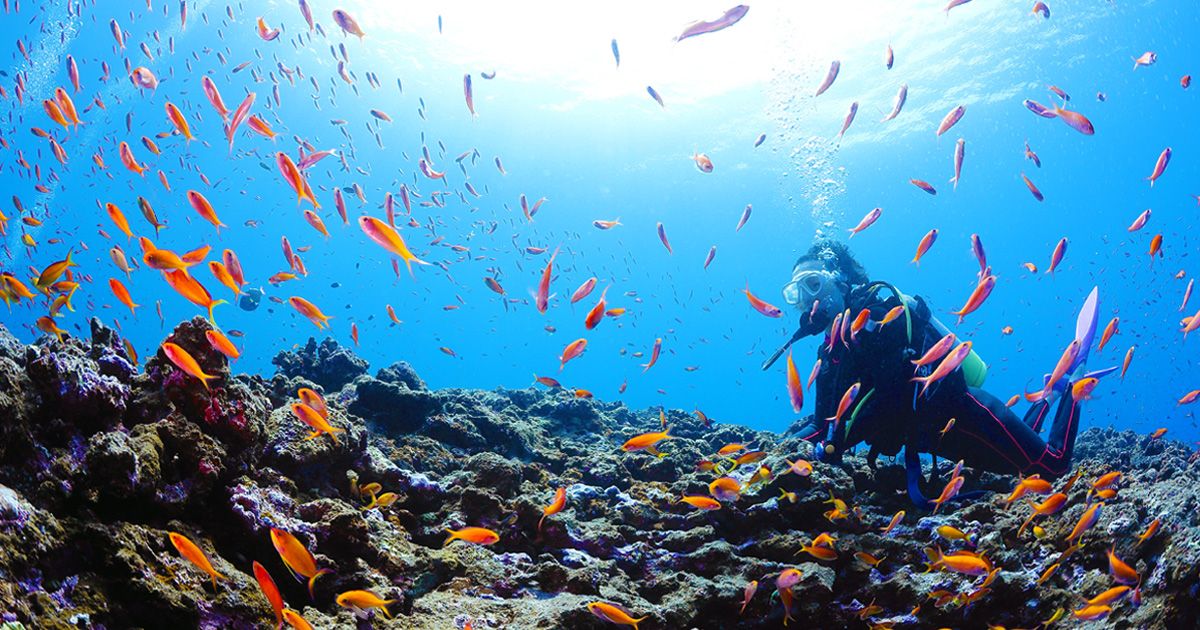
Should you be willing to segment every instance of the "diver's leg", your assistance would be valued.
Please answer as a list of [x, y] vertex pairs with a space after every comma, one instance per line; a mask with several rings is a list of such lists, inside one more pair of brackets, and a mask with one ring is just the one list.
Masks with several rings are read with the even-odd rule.
[[[942, 401], [943, 413], [957, 419], [954, 428], [942, 438], [940, 449], [945, 457], [964, 460], [967, 465], [997, 472], [1028, 474], [1037, 473], [1051, 478], [1065, 474], [1069, 455], [1064, 462], [1061, 452], [1050, 448], [1025, 421], [1019, 418], [998, 399], [987, 392], [976, 388], [967, 388], [966, 392], [952, 401]], [[1070, 433], [1070, 441], [1073, 446], [1074, 435], [1056, 415], [1055, 428], [1064, 425], [1060, 433]]]
[[1045, 401], [1039, 401], [1031, 406], [1024, 416], [1024, 423], [1032, 429], [1034, 433], [1041, 434], [1042, 426], [1050, 408], [1050, 403]]
[[1066, 473], [1069, 468], [1081, 418], [1080, 417], [1081, 407], [1068, 393], [1064, 393], [1060, 399], [1046, 444], [1046, 448], [1043, 454], [1039, 457], [1038, 462], [1047, 467], [1057, 470], [1059, 475]]
[[816, 442], [820, 440], [825, 432], [825, 423], [817, 420], [814, 415], [809, 415], [802, 423], [798, 422], [790, 427], [786, 433], [789, 436], [797, 436], [806, 441], [811, 442]]

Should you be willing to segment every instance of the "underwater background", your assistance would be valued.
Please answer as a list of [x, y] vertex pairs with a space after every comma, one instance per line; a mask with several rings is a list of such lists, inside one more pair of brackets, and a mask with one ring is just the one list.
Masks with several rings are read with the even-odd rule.
[[[779, 430], [795, 419], [787, 404], [782, 363], [764, 374], [757, 365], [791, 334], [798, 312], [770, 321], [747, 307], [742, 288], [778, 305], [793, 261], [817, 233], [841, 238], [874, 206], [884, 210], [878, 223], [850, 243], [870, 274], [926, 298], [945, 322], [975, 286], [969, 235], [979, 234], [1000, 282], [985, 306], [956, 328], [991, 366], [987, 386], [1004, 400], [1053, 368], [1080, 304], [1093, 284], [1101, 288], [1101, 326], [1119, 315], [1121, 332], [1089, 365], [1118, 365], [1129, 346], [1138, 346], [1127, 380], [1102, 382], [1084, 424], [1194, 432], [1193, 414], [1174, 403], [1196, 384], [1196, 353], [1180, 340], [1180, 304], [1195, 250], [1197, 162], [1191, 156], [1197, 91], [1179, 86], [1197, 60], [1198, 7], [1188, 2], [1062, 2], [1048, 21], [1020, 3], [978, 2], [944, 15], [932, 2], [764, 5], [723, 33], [674, 43], [671, 35], [690, 14], [720, 13], [720, 4], [486, 7], [470, 2], [404, 6], [344, 3], [368, 33], [364, 38], [309, 31], [293, 2], [242, 4], [194, 2], [185, 28], [172, 2], [68, 9], [68, 2], [28, 3], [3, 17], [4, 31], [30, 51], [26, 60], [11, 45], [7, 76], [25, 75], [26, 102], [6, 98], [4, 188], [44, 222], [40, 227], [9, 225], [6, 268], [42, 267], [71, 250], [89, 277], [59, 325], [74, 331], [92, 314], [122, 327], [139, 353], [151, 351], [167, 324], [198, 312], [151, 273], [134, 273], [126, 284], [140, 308], [136, 320], [114, 298], [103, 278], [122, 277], [106, 250], [120, 244], [136, 263], [137, 242], [124, 239], [104, 214], [104, 203], [116, 203], [143, 234], [136, 198], [143, 195], [167, 225], [156, 244], [182, 252], [203, 245], [238, 252], [249, 285], [281, 299], [298, 294], [333, 316], [331, 334], [345, 343], [357, 323], [363, 356], [376, 365], [404, 356], [435, 386], [521, 387], [541, 373], [628, 405], [700, 409], [714, 419]], [[293, 308], [265, 300], [256, 312], [218, 306], [219, 325], [245, 333], [239, 370], [270, 373], [273, 354], [302, 342], [315, 331]], [[360, 213], [380, 216], [384, 193], [398, 194], [402, 182], [417, 196], [405, 237], [418, 256], [445, 267], [421, 267], [396, 277], [383, 253], [352, 222]], [[75, 58], [85, 88], [74, 96], [81, 110], [93, 96], [103, 99], [63, 141], [71, 160], [61, 167], [28, 127], [46, 124], [38, 96], [67, 83], [66, 54]], [[307, 171], [331, 235], [326, 239], [305, 223], [271, 156], [294, 148], [296, 138], [342, 154]], [[245, 131], [227, 151], [220, 122], [199, 89], [200, 74], [213, 76], [231, 110], [249, 90], [257, 93], [256, 111], [281, 135], [272, 141]], [[565, 297], [592, 275], [625, 315], [596, 327], [585, 357], [556, 375], [562, 346], [578, 336], [592, 298], [571, 306]], [[1030, 113], [1021, 101], [1055, 102], [1049, 85], [1060, 87], [1097, 127], [1092, 137]], [[185, 111], [196, 141], [162, 137], [157, 157], [132, 140], [170, 130], [162, 105], [169, 99]], [[558, 247], [551, 309], [539, 315], [529, 298], [549, 254]], [[301, 248], [309, 275], [274, 287], [265, 280], [288, 267], [279, 238]], [[202, 190], [228, 228], [217, 232], [187, 205], [183, 192]], [[162, 85], [144, 93], [122, 77], [123, 58], [152, 69]], [[150, 170], [145, 178], [120, 167], [115, 143], [125, 137]], [[38, 312], [18, 307], [5, 313], [6, 324], [29, 340]], [[1043, 270], [1062, 236], [1071, 244], [1054, 276], [1023, 270], [1026, 260]], [[909, 263], [920, 237], [935, 227], [940, 237], [919, 268]], [[13, 160], [15, 150], [40, 164], [49, 192], [34, 192], [35, 176]], [[1146, 180], [1160, 151], [1170, 145], [1175, 159], [1153, 188]], [[447, 184], [424, 178], [415, 166], [424, 146]], [[943, 114], [959, 104], [967, 111], [943, 138], [933, 133]], [[881, 122], [901, 84], [909, 85], [907, 104], [894, 120]], [[957, 138], [966, 140], [962, 182], [950, 187]], [[640, 356], [662, 337], [663, 359], [643, 375]], [[351, 225], [342, 225], [332, 207], [334, 188], [343, 187]], [[842, 70], [826, 94], [811, 96], [833, 59]], [[531, 222], [520, 213], [520, 195], [547, 199]], [[260, 12], [283, 34], [263, 42], [253, 26]], [[125, 51], [115, 55], [110, 17], [129, 32]], [[476, 117], [464, 105], [462, 75], [472, 73]], [[1128, 234], [1127, 225], [1147, 207], [1154, 211], [1146, 229]], [[840, 143], [836, 137], [851, 101], [861, 108]], [[1131, 58], [1157, 50], [1158, 63], [1135, 70]], [[1154, 234], [1162, 234], [1162, 258], [1152, 263], [1147, 251]], [[705, 153], [716, 167], [703, 174], [689, 157]], [[337, 77], [342, 45], [354, 84]], [[661, 246], [654, 227], [662, 222], [675, 253]], [[444, 207], [417, 205], [445, 188]], [[1025, 188], [1023, 173], [1045, 194], [1041, 203]], [[912, 177], [933, 184], [935, 197], [908, 183]], [[1040, 169], [1023, 156], [1025, 141], [1042, 160]], [[602, 232], [591, 221], [619, 219], [622, 225]], [[810, 357], [815, 339], [797, 345], [796, 357]], [[747, 204], [754, 210], [743, 230], [734, 229]], [[888, 44], [896, 51], [890, 71], [881, 59]], [[484, 285], [488, 276], [503, 285], [505, 297]], [[152, 177], [158, 169], [171, 181], [169, 192]], [[102, 172], [89, 159], [95, 151], [109, 164]], [[453, 158], [474, 148], [480, 155], [457, 164]], [[662, 108], [646, 94], [647, 84], [664, 98]], [[390, 304], [404, 324], [394, 325], [384, 310]], [[468, 181], [482, 196], [460, 195]], [[619, 42], [620, 66], [609, 48]]]
[[[1193, 285], [1200, 200], [1197, 119], [1200, 7], [1195, 1], [939, 1], [580, 3], [139, 0], [0, 2], [0, 297], [0, 630], [31, 628], [533, 628], [986, 627], [1194, 628], [1200, 621], [1200, 458], [1195, 413], [1200, 392]], [[1072, 340], [1085, 296], [1099, 288], [1098, 332], [1087, 369], [1115, 368], [1080, 405], [1083, 426], [1062, 474], [1037, 460], [1055, 479], [994, 474], [969, 461], [944, 478], [935, 458], [880, 458], [860, 447], [831, 462], [800, 435], [815, 398], [794, 411], [782, 362], [759, 369], [807, 314], [783, 303], [794, 260], [819, 237], [846, 242], [871, 276], [925, 299], [936, 316], [988, 362], [986, 388], [1020, 415]], [[985, 264], [997, 278], [994, 292], [958, 322]], [[209, 264], [237, 258], [246, 281], [237, 293]], [[808, 375], [820, 335], [792, 347], [800, 375]], [[922, 237], [936, 228], [937, 241], [914, 262]], [[771, 318], [748, 294], [784, 309]]]

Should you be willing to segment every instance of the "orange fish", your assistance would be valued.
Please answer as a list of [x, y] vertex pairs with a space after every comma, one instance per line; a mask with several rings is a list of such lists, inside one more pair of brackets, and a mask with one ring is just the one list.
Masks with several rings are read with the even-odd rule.
[[236, 359], [240, 356], [240, 352], [230, 339], [218, 330], [213, 329], [205, 332], [206, 338], [215, 350], [231, 359]]
[[576, 358], [582, 354], [586, 348], [587, 344], [587, 339], [581, 338], [568, 344], [560, 357], [560, 372], [564, 368], [566, 363]]
[[169, 101], [165, 104], [165, 108], [169, 121], [188, 143], [195, 138], [191, 134], [187, 120], [179, 108]]
[[588, 331], [594, 329], [603, 318], [606, 306], [606, 298], [607, 286], [603, 291], [598, 301], [588, 313], [585, 318], [585, 327]]
[[189, 203], [198, 214], [216, 228], [219, 236], [219, 229], [227, 226], [220, 221], [210, 202], [200, 193], [194, 190], [188, 190], [186, 194]]
[[264, 596], [270, 604], [275, 614], [277, 623], [277, 628], [281, 628], [284, 621], [283, 612], [285, 607], [283, 598], [276, 584], [265, 567], [255, 560], [252, 564], [252, 569], [259, 586]]
[[310, 320], [320, 330], [328, 326], [328, 320], [333, 318], [326, 315], [316, 306], [307, 300], [297, 296], [293, 296], [288, 299], [288, 303], [301, 314]]
[[554, 498], [550, 504], [543, 508], [543, 517], [538, 521], [537, 531], [540, 533], [544, 520], [548, 517], [556, 514], [560, 512], [564, 509], [566, 502], [566, 490], [563, 486], [556, 490]]
[[110, 288], [119, 301], [130, 309], [132, 314], [136, 315], [135, 309], [140, 305], [134, 303], [126, 287], [118, 279], [110, 278], [109, 281]]
[[745, 289], [743, 290], [752, 308], [762, 314], [769, 317], [778, 318], [782, 316], [782, 310], [760, 299], [749, 291], [748, 280]]
[[717, 479], [709, 484], [709, 493], [715, 498], [721, 501], [736, 501], [740, 496], [741, 490], [741, 486], [735, 479], [725, 476]]
[[720, 502], [705, 496], [693, 496], [685, 495], [681, 497], [680, 501], [700, 510], [707, 511], [719, 510], [721, 506]]
[[403, 239], [396, 230], [383, 221], [367, 216], [363, 216], [359, 218], [359, 226], [369, 238], [389, 252], [401, 258], [405, 263], [411, 275], [412, 271], [412, 262], [421, 265], [430, 264], [416, 257], [409, 249]]
[[105, 208], [106, 212], [115, 225], [127, 236], [127, 239], [132, 237], [132, 233], [128, 221], [119, 207], [112, 203], [106, 203]]
[[1110, 572], [1114, 580], [1120, 584], [1129, 585], [1134, 585], [1140, 583], [1140, 577], [1136, 570], [1134, 569], [1115, 555], [1115, 546], [1107, 552]]
[[282, 612], [283, 621], [287, 623], [295, 630], [314, 630], [310, 624], [300, 616], [300, 614], [293, 610], [285, 608]]
[[631, 438], [621, 446], [621, 450], [625, 452], [632, 452], [644, 450], [656, 456], [661, 457], [664, 455], [656, 449], [656, 445], [660, 442], [672, 438], [669, 434], [669, 429], [659, 432], [655, 432], [645, 433]]
[[280, 173], [297, 194], [297, 206], [306, 199], [316, 208], [320, 208], [319, 204], [311, 193], [302, 173], [290, 156], [283, 152], [276, 152], [276, 163]]
[[293, 534], [280, 529], [272, 528], [270, 534], [273, 545], [285, 565], [298, 579], [307, 578], [307, 586], [310, 597], [313, 597], [313, 589], [316, 579], [323, 575], [332, 573], [331, 569], [317, 569], [314, 556]]
[[794, 363], [791, 352], [789, 352], [787, 359], [787, 390], [791, 404], [794, 413], [800, 413], [804, 403], [803, 390], [798, 372]]
[[217, 579], [223, 580], [228, 579], [216, 571], [202, 550], [184, 535], [174, 532], [169, 532], [169, 540], [182, 557], [210, 576], [215, 591], [217, 587]]
[[351, 590], [339, 594], [336, 599], [336, 603], [341, 607], [362, 610], [374, 608], [379, 609], [385, 618], [391, 618], [386, 606], [394, 603], [399, 600], [392, 599], [385, 600], [366, 590]]
[[241, 291], [240, 286], [234, 278], [225, 264], [219, 261], [210, 261], [208, 264], [210, 270], [214, 277], [222, 284], [231, 290], [237, 295], [241, 295]]
[[208, 380], [218, 377], [204, 373], [197, 361], [185, 350], [177, 344], [170, 342], [164, 342], [162, 345], [162, 350], [167, 358], [177, 367], [185, 373], [200, 380], [206, 389], [209, 389]]
[[292, 413], [300, 420], [314, 430], [305, 439], [313, 439], [323, 434], [329, 435], [335, 443], [340, 443], [336, 434], [345, 432], [345, 429], [338, 428], [331, 425], [322, 415], [312, 408], [302, 403], [296, 403], [291, 406]]
[[492, 545], [499, 541], [500, 538], [498, 534], [492, 530], [480, 527], [465, 527], [458, 530], [447, 529], [448, 536], [443, 545], [444, 546], [448, 545], [455, 540], [459, 540], [476, 544], [485, 545]]
[[164, 278], [172, 288], [194, 304], [207, 310], [209, 320], [214, 322], [213, 311], [216, 305], [225, 304], [226, 300], [214, 300], [206, 288], [184, 271], [178, 270], [172, 270], [164, 272]]
[[634, 630], [638, 630], [638, 624], [648, 618], [647, 615], [639, 618], [634, 618], [630, 612], [619, 605], [598, 601], [587, 604], [587, 609], [595, 616], [605, 621], [618, 625], [623, 625], [632, 626]]

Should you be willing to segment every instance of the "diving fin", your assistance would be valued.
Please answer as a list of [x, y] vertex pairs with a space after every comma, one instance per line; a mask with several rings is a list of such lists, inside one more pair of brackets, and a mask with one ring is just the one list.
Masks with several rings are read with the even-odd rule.
[[1098, 294], [1098, 287], [1094, 287], [1086, 299], [1082, 308], [1077, 318], [1075, 340], [1079, 342], [1079, 350], [1073, 363], [1066, 373], [1073, 374], [1085, 364], [1091, 349], [1097, 325], [1097, 318], [1099, 305]]

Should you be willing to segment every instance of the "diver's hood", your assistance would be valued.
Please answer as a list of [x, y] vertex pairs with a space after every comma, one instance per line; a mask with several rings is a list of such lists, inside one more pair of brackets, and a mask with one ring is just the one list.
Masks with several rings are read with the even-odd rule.
[[257, 309], [265, 292], [259, 288], [250, 288], [242, 293], [238, 301], [238, 306], [242, 309], [248, 311], [253, 311]]

